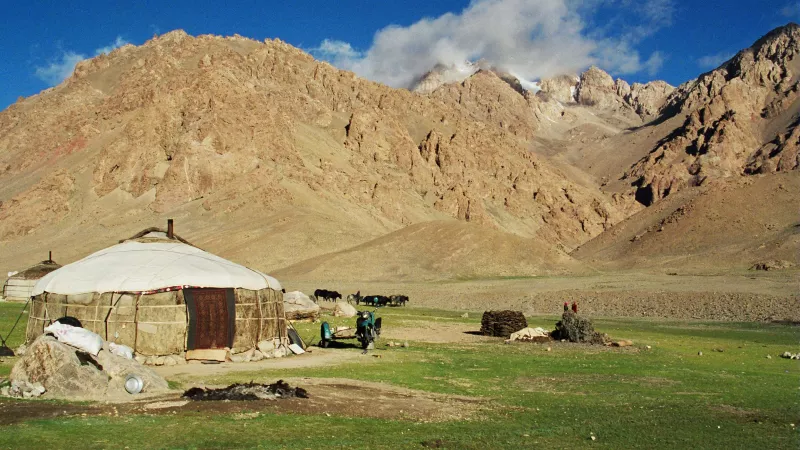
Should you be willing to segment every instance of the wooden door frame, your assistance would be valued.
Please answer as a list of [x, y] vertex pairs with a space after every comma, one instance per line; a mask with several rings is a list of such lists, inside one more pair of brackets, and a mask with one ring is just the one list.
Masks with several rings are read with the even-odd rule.
[[235, 293], [233, 288], [185, 288], [183, 292], [189, 318], [187, 334], [187, 350], [195, 350], [195, 339], [197, 330], [196, 315], [196, 304], [193, 296], [193, 292], [205, 289], [224, 290], [226, 297], [226, 303], [228, 315], [227, 328], [227, 346], [232, 349], [235, 333], [235, 324], [236, 320], [235, 305]]

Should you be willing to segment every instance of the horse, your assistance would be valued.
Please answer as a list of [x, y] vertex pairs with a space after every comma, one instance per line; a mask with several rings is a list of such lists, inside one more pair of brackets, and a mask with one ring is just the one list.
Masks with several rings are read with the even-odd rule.
[[405, 306], [406, 302], [408, 302], [409, 301], [408, 296], [404, 295], [394, 295], [390, 297], [393, 305], [398, 306]]

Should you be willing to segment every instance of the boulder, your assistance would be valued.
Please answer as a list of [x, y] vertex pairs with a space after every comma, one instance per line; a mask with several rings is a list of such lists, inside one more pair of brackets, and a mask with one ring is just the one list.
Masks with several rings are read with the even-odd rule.
[[124, 358], [102, 349], [96, 357], [66, 344], [61, 343], [52, 337], [44, 335], [33, 341], [26, 353], [13, 367], [9, 378], [13, 382], [34, 384], [39, 383], [46, 389], [45, 397], [76, 399], [91, 399], [100, 400], [115, 396], [130, 396], [124, 389], [125, 378], [131, 373], [140, 377], [144, 383], [143, 393], [168, 392], [167, 382], [149, 368], [142, 365], [134, 359]]
[[306, 295], [299, 291], [292, 291], [284, 294], [284, 309], [287, 320], [315, 320], [319, 318], [320, 312], [320, 307], [315, 303]]
[[341, 302], [336, 302], [336, 306], [334, 310], [334, 316], [339, 317], [343, 317], [348, 318], [355, 317], [357, 313], [355, 307], [347, 303]]
[[275, 342], [271, 340], [263, 340], [258, 342], [257, 346], [259, 351], [264, 355], [270, 355], [274, 352], [275, 348]]

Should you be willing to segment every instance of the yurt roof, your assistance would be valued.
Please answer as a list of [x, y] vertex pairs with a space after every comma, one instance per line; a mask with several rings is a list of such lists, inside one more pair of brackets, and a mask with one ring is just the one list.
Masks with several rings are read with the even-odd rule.
[[281, 291], [281, 285], [275, 278], [204, 251], [187, 243], [173, 234], [171, 239], [164, 230], [148, 229], [130, 239], [92, 254], [76, 262], [64, 266], [46, 275], [37, 282], [32, 291], [33, 296], [46, 292], [67, 295], [89, 293], [124, 292], [149, 292], [172, 288], [194, 287], [217, 288], [241, 288], [251, 290], [272, 289]]
[[62, 267], [61, 265], [51, 260], [45, 260], [29, 268], [15, 274], [8, 278], [13, 279], [18, 279], [31, 280], [38, 279], [55, 270]]

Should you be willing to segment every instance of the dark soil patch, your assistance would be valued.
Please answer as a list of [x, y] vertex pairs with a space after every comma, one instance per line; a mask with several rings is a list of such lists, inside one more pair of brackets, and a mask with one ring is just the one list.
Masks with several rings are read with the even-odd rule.
[[[285, 413], [314, 415], [327, 414], [338, 416], [435, 422], [469, 420], [477, 416], [478, 411], [488, 409], [488, 402], [480, 398], [444, 395], [402, 388], [380, 383], [360, 382], [344, 379], [315, 379], [308, 378], [289, 381], [294, 385], [302, 384], [308, 392], [309, 398], [288, 398], [279, 400], [235, 401], [218, 400], [200, 401], [185, 401], [178, 392], [135, 402], [113, 404], [67, 403], [39, 400], [24, 400], [0, 399], [0, 426], [35, 420], [84, 416], [111, 416], [185, 414], [215, 415], [224, 414], [239, 414], [249, 418], [264, 414], [278, 414]], [[159, 403], [166, 406], [154, 408]]]

